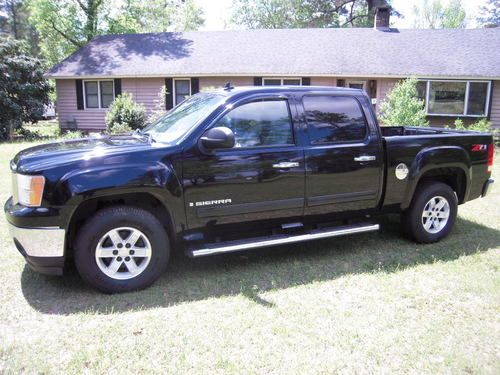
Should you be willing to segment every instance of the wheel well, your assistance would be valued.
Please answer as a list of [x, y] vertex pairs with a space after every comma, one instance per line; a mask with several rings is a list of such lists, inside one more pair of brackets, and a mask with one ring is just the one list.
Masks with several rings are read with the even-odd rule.
[[430, 181], [438, 181], [448, 185], [455, 191], [459, 204], [464, 202], [466, 190], [466, 177], [465, 173], [462, 169], [454, 167], [448, 167], [446, 168], [438, 168], [430, 170], [423, 174], [419, 181], [419, 184]]
[[148, 193], [130, 193], [128, 194], [123, 194], [110, 196], [106, 196], [88, 200], [79, 205], [71, 217], [68, 229], [67, 247], [69, 256], [72, 252], [72, 242], [76, 235], [77, 229], [93, 214], [103, 208], [120, 205], [132, 206], [144, 209], [152, 213], [162, 224], [167, 232], [169, 239], [173, 240], [173, 223], [169, 212], [165, 206], [154, 196]]

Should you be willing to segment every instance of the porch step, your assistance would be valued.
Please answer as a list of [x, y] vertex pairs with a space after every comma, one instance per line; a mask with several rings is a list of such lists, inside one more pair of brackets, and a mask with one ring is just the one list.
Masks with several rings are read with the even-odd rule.
[[186, 252], [189, 257], [197, 257], [246, 250], [263, 247], [273, 246], [325, 238], [347, 235], [351, 234], [375, 231], [379, 230], [379, 224], [367, 223], [362, 223], [351, 225], [326, 228], [311, 230], [305, 233], [291, 234], [280, 234], [263, 237], [250, 238], [250, 239], [204, 244], [201, 248], [187, 249]]

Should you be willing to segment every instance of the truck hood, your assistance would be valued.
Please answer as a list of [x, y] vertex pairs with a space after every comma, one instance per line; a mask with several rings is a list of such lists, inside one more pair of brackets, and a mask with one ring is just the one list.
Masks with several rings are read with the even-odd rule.
[[89, 161], [97, 158], [101, 159], [111, 155], [115, 155], [126, 152], [141, 151], [155, 147], [155, 143], [150, 143], [146, 137], [128, 136], [107, 136], [86, 138], [50, 143], [28, 148], [18, 153], [11, 162], [11, 167], [14, 172], [31, 174], [49, 168], [74, 163], [80, 161]]

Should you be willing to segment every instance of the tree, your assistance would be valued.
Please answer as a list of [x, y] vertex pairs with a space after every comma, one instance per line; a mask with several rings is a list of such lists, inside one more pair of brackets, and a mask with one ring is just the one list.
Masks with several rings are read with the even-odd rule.
[[203, 23], [202, 10], [191, 0], [152, 0], [148, 1], [134, 0], [115, 2], [100, 0], [30, 0], [31, 21], [39, 33], [41, 40], [40, 44], [43, 55], [53, 64], [70, 54], [88, 42], [96, 35], [112, 33], [127, 33], [195, 30]]
[[488, 0], [487, 4], [480, 8], [480, 12], [481, 16], [477, 18], [478, 23], [487, 27], [496, 27], [500, 26], [500, 0]]
[[466, 28], [466, 13], [464, 8], [463, 8], [461, 0], [450, 0], [447, 6], [443, 6], [440, 0], [431, 0], [431, 3], [427, 0], [422, 0], [420, 6], [414, 5], [413, 10], [415, 17], [414, 28], [428, 28], [432, 29], [443, 28]]
[[29, 22], [29, 11], [26, 0], [0, 0], [0, 31], [9, 35], [15, 39], [25, 41], [29, 46], [31, 54], [35, 55], [39, 52], [38, 45], [38, 35], [34, 27]]
[[24, 122], [36, 122], [42, 118], [44, 107], [49, 101], [49, 95], [50, 87], [47, 81], [43, 76], [44, 72], [40, 60], [32, 57], [27, 54], [26, 48], [25, 44], [10, 37], [0, 36], [0, 77], [0, 130], [2, 139], [10, 139], [14, 130], [20, 128]]
[[429, 124], [426, 118], [425, 107], [424, 100], [418, 99], [417, 92], [417, 81], [414, 77], [397, 82], [394, 87], [387, 95], [380, 107], [379, 114], [380, 121], [385, 125], [392, 126], [400, 125], [413, 126], [428, 126]]
[[319, 27], [325, 28], [332, 27], [372, 27], [374, 20], [374, 12], [377, 5], [387, 4], [382, 0], [234, 0], [233, 7], [232, 22], [252, 29], [261, 28], [296, 28]]

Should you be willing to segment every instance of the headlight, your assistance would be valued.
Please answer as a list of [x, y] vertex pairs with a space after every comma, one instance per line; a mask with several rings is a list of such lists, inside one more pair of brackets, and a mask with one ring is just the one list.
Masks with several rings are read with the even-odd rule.
[[20, 204], [31, 207], [37, 207], [41, 205], [42, 197], [44, 188], [45, 180], [44, 176], [34, 176], [18, 174], [15, 174], [14, 178], [16, 178], [17, 182], [17, 199]]

